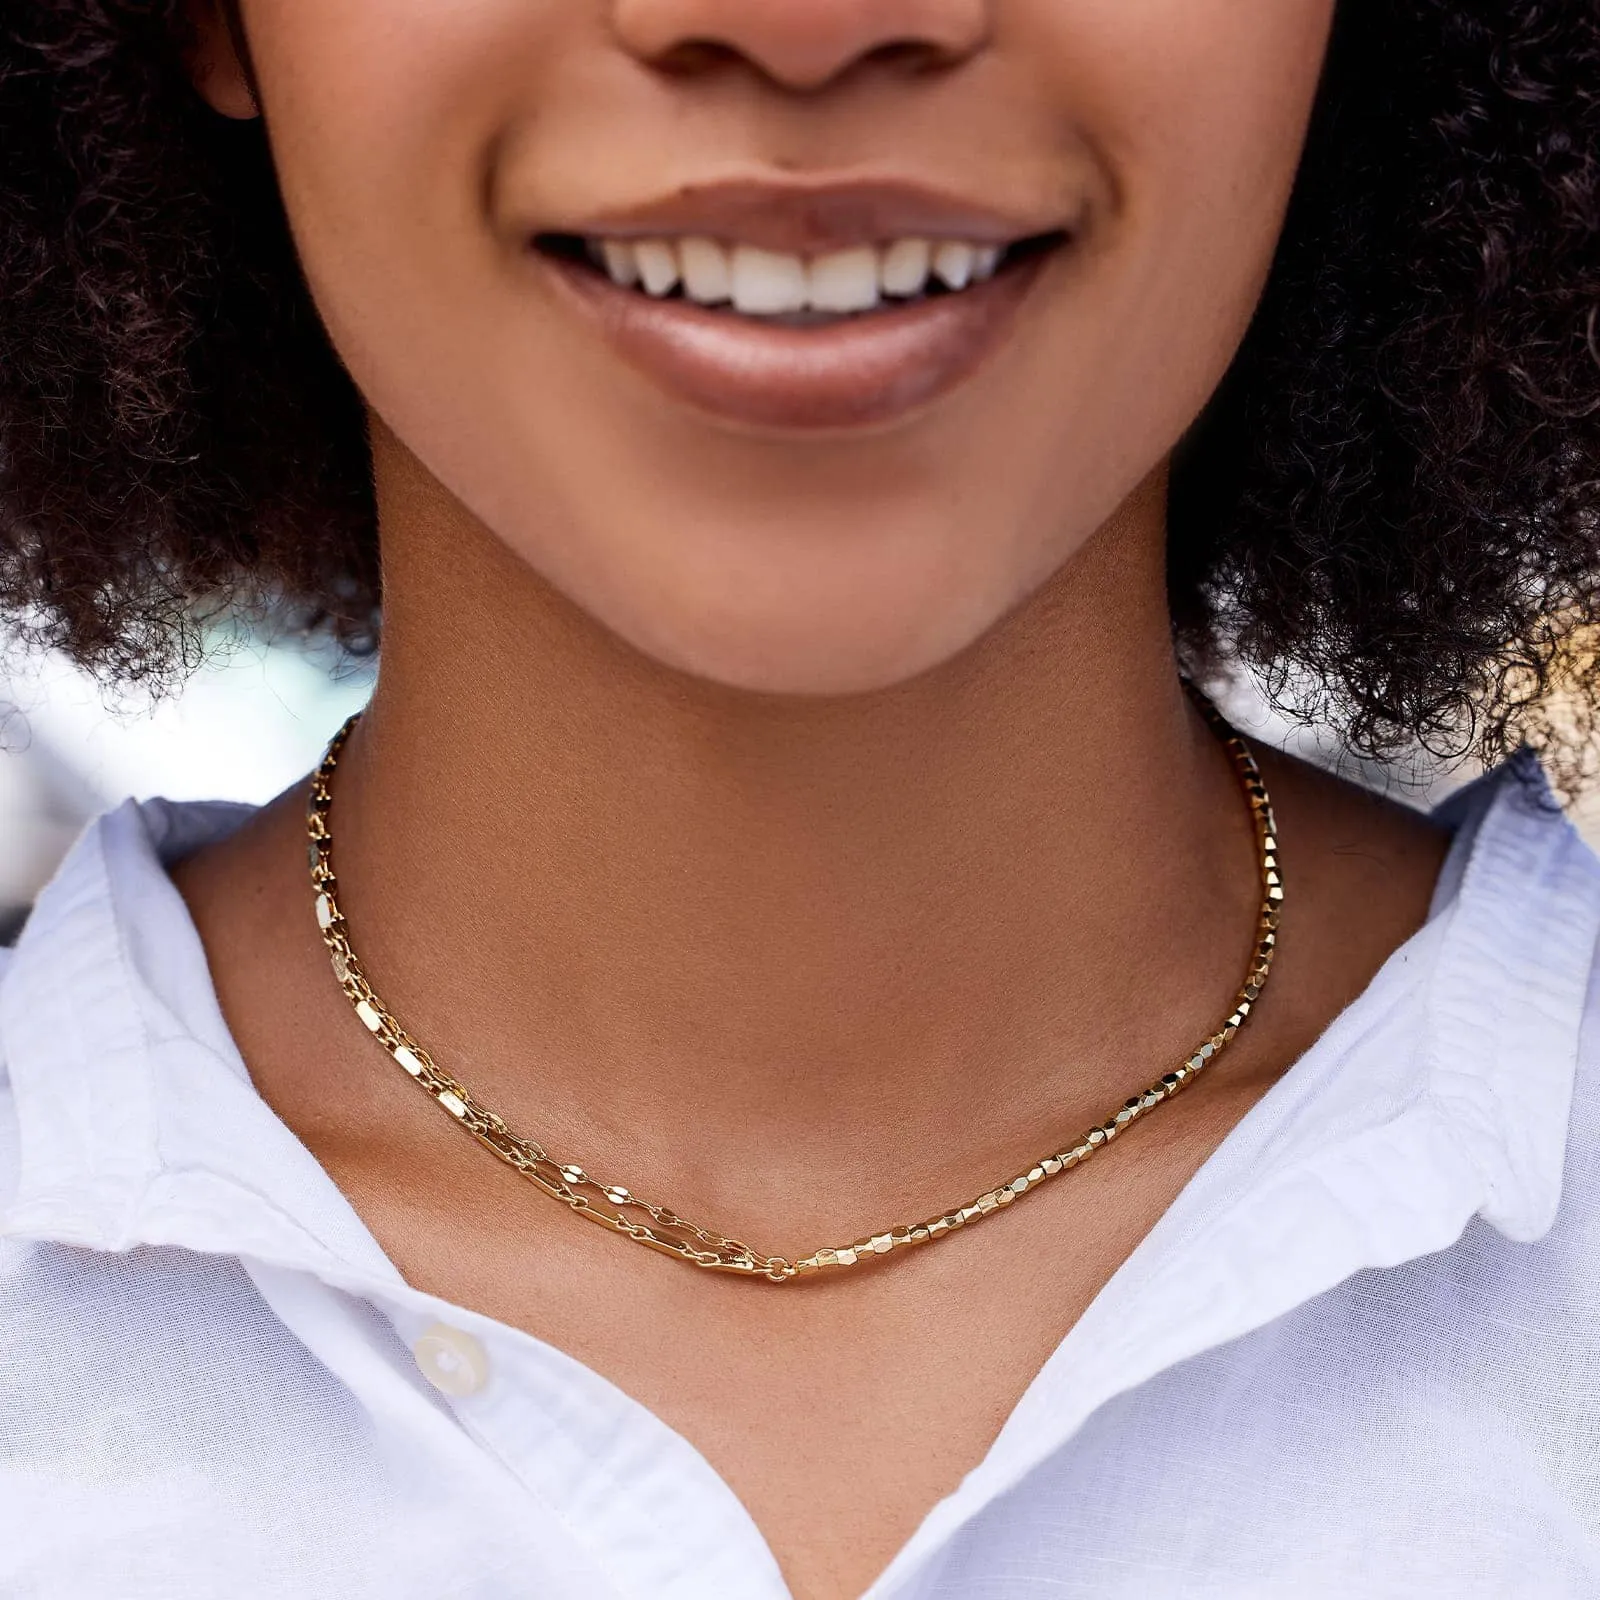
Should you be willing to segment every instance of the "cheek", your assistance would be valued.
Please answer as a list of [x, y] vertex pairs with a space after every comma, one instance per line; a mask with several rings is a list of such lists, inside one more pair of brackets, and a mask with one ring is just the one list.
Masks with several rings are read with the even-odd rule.
[[[1123, 494], [1175, 445], [1221, 381], [1254, 312], [1279, 239], [1331, 28], [1334, 0], [1088, 0], [1075, 6], [1040, 0], [1041, 54], [1061, 65], [1048, 90], [1058, 104], [1068, 106], [1113, 182], [1107, 216], [1081, 260], [1066, 265], [1078, 281], [1059, 298], [1048, 347], [1061, 376], [1052, 413], [1040, 419], [1032, 449], [1047, 468], [1040, 482], [1039, 524], [1047, 523], [1049, 506], [1071, 505], [1092, 488], [1088, 517], [1109, 516]], [[1044, 566], [1060, 551], [1041, 551]]]
[[1109, 169], [1123, 175], [1117, 217], [1104, 243], [1115, 251], [1123, 240], [1131, 270], [1120, 277], [1121, 297], [1131, 313], [1135, 303], [1161, 309], [1176, 349], [1190, 345], [1201, 360], [1225, 364], [1254, 307], [1273, 254], [1293, 182], [1331, 25], [1334, 0], [1098, 0], [1077, 10], [1076, 41], [1094, 70], [1077, 88], [1085, 117]]
[[381, 366], [481, 300], [485, 270], [503, 270], [483, 221], [484, 192], [496, 136], [516, 102], [537, 94], [538, 66], [562, 54], [561, 29], [590, 7], [547, 0], [246, 0], [248, 22], [280, 184], [306, 276], [337, 347], [360, 381], [373, 361]]

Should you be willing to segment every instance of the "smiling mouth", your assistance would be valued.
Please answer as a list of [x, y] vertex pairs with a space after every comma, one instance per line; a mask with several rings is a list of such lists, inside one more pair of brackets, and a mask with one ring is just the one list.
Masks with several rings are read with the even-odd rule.
[[910, 236], [809, 256], [769, 250], [745, 243], [730, 243], [705, 235], [618, 237], [543, 232], [533, 236], [532, 245], [540, 254], [654, 302], [681, 302], [769, 327], [822, 328], [970, 293], [991, 280], [1017, 271], [1066, 243], [1069, 233], [1058, 229], [999, 244]]
[[[524, 236], [526, 260], [539, 266], [557, 301], [580, 315], [612, 351], [673, 399], [744, 429], [814, 432], [895, 424], [954, 390], [1006, 346], [1019, 309], [1076, 231], [1060, 229], [1005, 240], [906, 235], [866, 244], [860, 235], [806, 255], [704, 233], [673, 233], [634, 225], [613, 233], [541, 232]], [[767, 245], [780, 240], [767, 214]]]

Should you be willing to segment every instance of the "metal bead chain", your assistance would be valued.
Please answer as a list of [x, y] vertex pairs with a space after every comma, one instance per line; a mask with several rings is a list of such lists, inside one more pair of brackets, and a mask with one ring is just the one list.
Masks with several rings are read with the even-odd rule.
[[331, 741], [311, 783], [308, 805], [309, 859], [317, 919], [338, 982], [359, 1019], [396, 1062], [451, 1116], [489, 1151], [574, 1212], [646, 1246], [699, 1267], [778, 1283], [873, 1261], [898, 1250], [936, 1240], [999, 1212], [1035, 1187], [1091, 1158], [1140, 1118], [1191, 1084], [1220, 1054], [1251, 1015], [1270, 973], [1284, 895], [1272, 807], [1251, 750], [1203, 696], [1191, 692], [1230, 756], [1246, 796], [1258, 841], [1262, 895], [1256, 940], [1244, 982], [1223, 1022], [1176, 1066], [1070, 1144], [1041, 1158], [1024, 1172], [939, 1215], [795, 1258], [764, 1254], [739, 1241], [697, 1225], [614, 1184], [603, 1183], [580, 1166], [556, 1161], [538, 1142], [514, 1132], [437, 1063], [377, 996], [355, 953], [338, 899], [330, 823], [333, 772], [359, 713], [348, 720]]

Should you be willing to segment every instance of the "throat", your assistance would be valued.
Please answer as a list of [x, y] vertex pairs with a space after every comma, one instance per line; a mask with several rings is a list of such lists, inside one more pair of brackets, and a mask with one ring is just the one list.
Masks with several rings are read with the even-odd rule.
[[[573, 740], [538, 739], [546, 757], [510, 787], [462, 750], [439, 749], [381, 695], [340, 760], [332, 868], [352, 947], [390, 1012], [437, 1066], [552, 1156], [739, 1233], [785, 1217], [787, 1238], [843, 1243], [930, 1193], [935, 1205], [973, 1201], [964, 1184], [1010, 1177], [1175, 1067], [1235, 1000], [1259, 890], [1245, 807], [1214, 741], [1172, 708], [1178, 756], [1221, 804], [1201, 813], [1223, 842], [1183, 836], [1135, 802], [1163, 785], [1104, 783], [1104, 766], [1074, 776], [1059, 752], [991, 722], [969, 752], [870, 715], [848, 728], [797, 703], [734, 771], [711, 781], [700, 740], [651, 741], [651, 766], [620, 772]], [[321, 964], [313, 981], [343, 1010], [337, 1025], [376, 1068], [412, 1070], [419, 1052], [383, 1059]], [[1010, 805], [995, 789], [996, 773], [1028, 792], [1054, 794], [1060, 809]], [[882, 1207], [837, 1202], [876, 1173]], [[300, 879], [300, 918], [310, 920], [310, 883]], [[931, 1175], [908, 1192], [903, 1175], [920, 1166]]]

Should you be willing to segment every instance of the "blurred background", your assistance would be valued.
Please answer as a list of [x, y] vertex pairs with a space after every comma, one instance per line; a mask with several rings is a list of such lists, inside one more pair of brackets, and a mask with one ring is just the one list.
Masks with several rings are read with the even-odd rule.
[[32, 900], [87, 820], [127, 796], [266, 801], [313, 767], [329, 735], [371, 692], [374, 667], [291, 642], [269, 642], [244, 635], [219, 634], [210, 639], [207, 661], [179, 693], [157, 699], [133, 689], [110, 694], [58, 655], [26, 655], [14, 648], [0, 654], [0, 945], [10, 940]]
[[[34, 897], [87, 820], [127, 796], [266, 801], [311, 769], [331, 732], [371, 694], [375, 666], [289, 640], [269, 641], [230, 632], [212, 637], [206, 663], [178, 693], [156, 700], [133, 689], [109, 693], [60, 657], [0, 649], [0, 945], [10, 941]], [[1474, 775], [1471, 768], [1444, 774], [1421, 765], [1409, 772], [1385, 773], [1340, 760], [1338, 752], [1272, 714], [1253, 685], [1241, 682], [1222, 701], [1237, 727], [1259, 741], [1286, 747], [1417, 806], [1431, 804]], [[1599, 785], [1577, 817], [1591, 839], [1600, 844]]]

